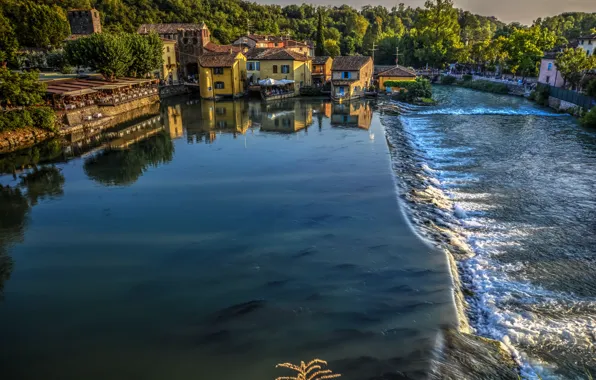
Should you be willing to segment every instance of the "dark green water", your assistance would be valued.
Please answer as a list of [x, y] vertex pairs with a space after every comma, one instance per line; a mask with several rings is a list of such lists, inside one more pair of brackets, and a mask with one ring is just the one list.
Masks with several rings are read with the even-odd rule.
[[[190, 102], [184, 98], [163, 103], [160, 122], [149, 122], [144, 128], [113, 139], [87, 140], [64, 149], [55, 144], [2, 158], [0, 184], [0, 279], [3, 283], [3, 298], [0, 302], [0, 378], [9, 380], [152, 379], [272, 379], [292, 373], [275, 368], [276, 363], [307, 361], [316, 357], [328, 360], [330, 369], [344, 374], [343, 379], [424, 378], [440, 327], [455, 321], [444, 255], [428, 248], [413, 234], [399, 207], [390, 162], [390, 156], [379, 119], [368, 102], [338, 107], [322, 101], [291, 101], [265, 106], [257, 102]], [[19, 170], [34, 162], [37, 168]]]

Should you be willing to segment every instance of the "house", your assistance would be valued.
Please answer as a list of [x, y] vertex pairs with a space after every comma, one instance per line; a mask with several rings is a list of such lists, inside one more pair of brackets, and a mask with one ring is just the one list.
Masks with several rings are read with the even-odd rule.
[[557, 51], [547, 52], [541, 60], [540, 66], [540, 70], [538, 80], [539, 83], [547, 84], [556, 87], [563, 87], [565, 83], [564, 79], [560, 72], [559, 72], [555, 62]]
[[205, 23], [191, 24], [193, 23], [169, 23], [165, 24], [144, 24], [139, 27], [138, 33], [145, 34], [155, 32], [162, 38], [176, 41], [176, 51], [180, 74], [185, 78], [194, 77], [198, 76], [199, 72], [198, 63], [198, 57], [205, 53], [212, 52], [226, 52], [232, 50], [238, 52], [242, 51], [240, 47], [229, 45], [218, 45], [210, 41], [210, 32]]
[[319, 56], [313, 58], [312, 67], [312, 77], [314, 85], [323, 85], [331, 80], [331, 71], [333, 60], [330, 56]]
[[288, 49], [300, 54], [307, 53], [310, 57], [314, 56], [314, 45], [310, 42], [306, 41], [302, 42], [291, 39], [286, 37], [267, 35], [250, 34], [239, 38], [233, 42], [233, 46], [238, 46], [246, 50], [254, 48], [283, 48]]
[[102, 33], [102, 28], [100, 14], [96, 9], [93, 8], [89, 9], [72, 9], [67, 12], [67, 17], [70, 25], [71, 35], [66, 39], [71, 41], [86, 36], [96, 33]]
[[373, 67], [373, 62], [371, 57], [367, 56], [344, 56], [334, 58], [332, 66], [331, 93], [332, 100], [341, 100], [345, 99], [349, 100], [359, 98], [364, 96], [367, 89], [372, 83]]
[[203, 99], [214, 99], [217, 97], [239, 97], [244, 95], [246, 79], [246, 58], [243, 53], [231, 51], [223, 53], [211, 52], [205, 53], [199, 57], [200, 74], [199, 79], [200, 94]]
[[388, 88], [384, 85], [388, 81], [415, 81], [417, 76], [416, 72], [412, 69], [407, 68], [399, 65], [397, 65], [385, 70], [378, 73], [378, 77], [379, 89], [385, 90]]
[[595, 55], [596, 51], [596, 34], [593, 34], [584, 36], [578, 38], [578, 46], [585, 50], [588, 56], [590, 56]]
[[176, 53], [176, 41], [162, 38], [163, 46], [163, 60], [161, 69], [155, 74], [159, 74], [159, 78], [167, 82], [172, 82], [178, 81], [178, 73]]
[[276, 80], [286, 79], [295, 81], [294, 88], [297, 94], [302, 86], [312, 86], [312, 60], [307, 54], [299, 54], [291, 50], [280, 48], [253, 48], [246, 53], [247, 61], [247, 74], [251, 83], [256, 83], [260, 80], [270, 78]]

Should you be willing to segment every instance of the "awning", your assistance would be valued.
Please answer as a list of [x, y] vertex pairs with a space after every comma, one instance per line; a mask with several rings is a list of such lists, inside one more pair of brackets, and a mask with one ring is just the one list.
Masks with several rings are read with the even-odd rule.
[[45, 91], [48, 93], [56, 94], [64, 96], [80, 96], [89, 94], [94, 93], [98, 92], [97, 91], [90, 89], [73, 90], [69, 91], [65, 91], [64, 89], [53, 88], [49, 88]]

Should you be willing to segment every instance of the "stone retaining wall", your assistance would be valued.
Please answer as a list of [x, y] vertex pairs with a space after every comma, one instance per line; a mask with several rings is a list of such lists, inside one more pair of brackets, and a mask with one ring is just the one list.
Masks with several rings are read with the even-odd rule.
[[24, 128], [17, 131], [8, 131], [0, 133], [0, 153], [8, 153], [20, 149], [30, 147], [56, 135], [55, 133], [43, 129], [28, 127], [30, 128]]
[[173, 96], [186, 94], [190, 93], [190, 92], [186, 85], [182, 84], [178, 84], [180, 85], [175, 85], [165, 86], [160, 88], [159, 93], [161, 98], [165, 98]]

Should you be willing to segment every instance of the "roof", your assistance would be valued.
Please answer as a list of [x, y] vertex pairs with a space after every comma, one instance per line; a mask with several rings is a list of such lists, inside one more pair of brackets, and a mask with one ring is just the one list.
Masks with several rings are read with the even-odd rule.
[[350, 71], [359, 70], [363, 66], [372, 61], [371, 57], [367, 56], [340, 56], [333, 59], [332, 70], [345, 70]]
[[254, 60], [291, 60], [306, 61], [310, 59], [308, 56], [299, 53], [283, 48], [253, 48], [246, 53], [247, 59]]
[[59, 94], [65, 96], [80, 96], [97, 92], [96, 90], [90, 89], [70, 90], [66, 90], [54, 88], [49, 88], [45, 91], [48, 93]]
[[237, 53], [242, 51], [242, 48], [237, 46], [231, 45], [219, 45], [212, 42], [208, 42], [204, 47], [204, 49], [209, 51], [211, 52], [226, 53], [230, 53], [230, 51], [235, 52]]
[[278, 36], [268, 35], [250, 34], [246, 36], [245, 37], [250, 39], [256, 42], [262, 41], [266, 41], [277, 42], [284, 41], [284, 37]]
[[395, 66], [387, 70], [379, 72], [378, 76], [406, 77], [416, 77], [417, 75], [415, 71], [405, 67], [398, 65]]
[[138, 33], [143, 34], [147, 34], [153, 31], [157, 32], [159, 34], [170, 34], [177, 33], [179, 29], [186, 30], [200, 30], [206, 28], [205, 23], [193, 24], [195, 23], [169, 23], [165, 24], [142, 24], [138, 29]]
[[205, 53], [199, 57], [199, 64], [203, 67], [229, 67], [233, 66], [239, 53], [231, 53], [233, 54], [227, 53]]
[[313, 58], [313, 65], [322, 65], [326, 63], [332, 57], [328, 56], [316, 56], [314, 57]]
[[596, 33], [594, 34], [582, 36], [579, 37], [579, 39], [596, 39]]
[[76, 96], [94, 93], [99, 90], [113, 89], [123, 87], [128, 87], [139, 84], [155, 82], [151, 79], [146, 79], [124, 78], [118, 79], [114, 82], [108, 82], [102, 79], [95, 77], [89, 77], [84, 79], [80, 78], [62, 79], [46, 81], [47, 85], [46, 93], [55, 94], [63, 96]]

